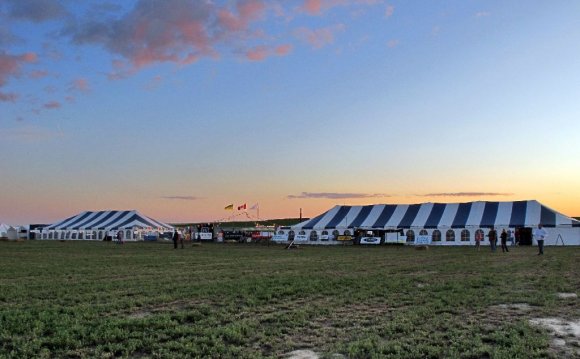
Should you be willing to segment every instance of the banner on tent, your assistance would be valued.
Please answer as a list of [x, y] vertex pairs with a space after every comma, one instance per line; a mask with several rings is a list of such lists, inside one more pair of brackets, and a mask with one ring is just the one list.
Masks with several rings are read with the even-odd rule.
[[308, 241], [308, 236], [306, 235], [296, 235], [294, 239], [297, 243], [298, 242]]
[[360, 244], [380, 244], [381, 238], [379, 237], [362, 237], [360, 240]]
[[352, 240], [352, 237], [349, 235], [340, 235], [338, 236], [337, 237], [337, 241], [348, 241]]
[[209, 232], [199, 232], [198, 234], [198, 238], [201, 240], [212, 240], [213, 238], [213, 233]]
[[430, 245], [431, 243], [431, 236], [427, 235], [419, 235], [415, 237], [414, 245]]
[[284, 242], [288, 241], [288, 235], [285, 235], [277, 234], [272, 236], [272, 241], [277, 242]]

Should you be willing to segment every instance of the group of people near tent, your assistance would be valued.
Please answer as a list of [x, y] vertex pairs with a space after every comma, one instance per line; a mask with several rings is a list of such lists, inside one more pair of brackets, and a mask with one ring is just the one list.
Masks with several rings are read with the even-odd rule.
[[[501, 248], [503, 253], [509, 253], [509, 248], [507, 244], [509, 239], [513, 247], [519, 243], [515, 237], [518, 232], [509, 230], [507, 230], [504, 228], [500, 234]], [[544, 243], [547, 237], [548, 237], [548, 233], [541, 223], [533, 232], [533, 236], [538, 246], [538, 255], [544, 255]], [[498, 241], [497, 231], [492, 227], [487, 235], [489, 239], [490, 247], [492, 252], [495, 252], [497, 247], [497, 239]], [[476, 233], [475, 240], [475, 246], [479, 251], [480, 247], [480, 244], [483, 239], [483, 232], [479, 232], [481, 233]]]

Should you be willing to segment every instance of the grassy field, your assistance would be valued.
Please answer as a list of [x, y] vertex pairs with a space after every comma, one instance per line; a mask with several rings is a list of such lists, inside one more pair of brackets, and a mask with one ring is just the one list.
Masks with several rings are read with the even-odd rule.
[[557, 318], [578, 323], [580, 316], [579, 298], [559, 298], [558, 293], [578, 293], [580, 286], [580, 248], [547, 247], [544, 257], [536, 256], [536, 248], [514, 248], [509, 254], [491, 253], [484, 247], [479, 253], [472, 248], [431, 248], [422, 252], [410, 247], [384, 246], [308, 247], [288, 251], [277, 245], [227, 244], [208, 244], [176, 250], [166, 243], [128, 243], [31, 241], [27, 242], [0, 242], [0, 358], [52, 357], [187, 357], [242, 358], [279, 357], [298, 349], [309, 349], [324, 357], [373, 358], [523, 358], [574, 357], [580, 354], [577, 338], [571, 334], [554, 340], [549, 330], [529, 323], [532, 318]]

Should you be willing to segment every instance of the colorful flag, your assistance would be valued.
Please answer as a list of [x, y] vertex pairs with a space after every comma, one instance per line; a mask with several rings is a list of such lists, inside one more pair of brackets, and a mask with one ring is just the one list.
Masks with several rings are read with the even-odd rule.
[[228, 205], [223, 209], [226, 210], [233, 210], [233, 204], [230, 204]]
[[242, 205], [238, 206], [238, 210], [246, 209], [247, 207], [245, 203]]
[[251, 210], [255, 210], [259, 209], [259, 204], [257, 203], [253, 205], [250, 209]]

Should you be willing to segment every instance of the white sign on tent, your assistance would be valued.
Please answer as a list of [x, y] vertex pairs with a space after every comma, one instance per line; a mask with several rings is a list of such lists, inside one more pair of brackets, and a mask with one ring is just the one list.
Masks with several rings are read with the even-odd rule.
[[419, 235], [415, 237], [414, 245], [420, 245], [418, 246], [430, 245], [431, 243], [431, 236], [427, 235]]

